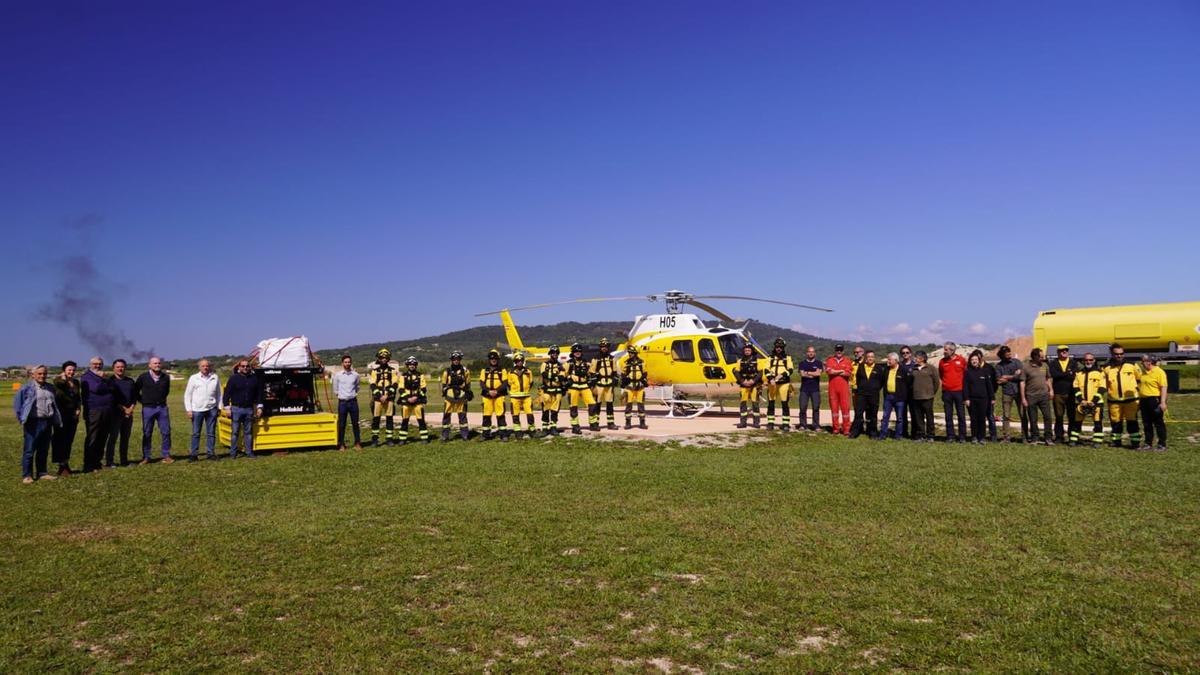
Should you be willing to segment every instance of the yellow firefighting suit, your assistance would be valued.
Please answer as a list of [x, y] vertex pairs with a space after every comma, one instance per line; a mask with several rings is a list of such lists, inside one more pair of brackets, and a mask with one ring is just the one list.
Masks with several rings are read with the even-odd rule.
[[453, 364], [443, 371], [441, 378], [442, 391], [444, 400], [444, 409], [441, 426], [441, 438], [444, 442], [450, 440], [452, 414], [457, 416], [459, 434], [463, 441], [469, 439], [469, 430], [467, 418], [467, 404], [473, 397], [473, 393], [470, 387], [469, 372], [464, 366]]
[[577, 359], [573, 356], [565, 365], [567, 377], [570, 419], [573, 433], [581, 433], [578, 416], [580, 403], [587, 406], [589, 417], [589, 428], [598, 429], [598, 415], [591, 387], [588, 363], [581, 358]]
[[535, 432], [535, 421], [532, 405], [532, 394], [533, 372], [524, 365], [515, 366], [508, 374], [508, 393], [512, 413], [513, 427], [517, 437], [521, 437], [522, 433], [520, 425], [521, 413], [525, 414], [527, 424], [526, 430], [531, 438]]
[[777, 401], [781, 402], [781, 429], [787, 432], [790, 428], [790, 393], [791, 389], [790, 380], [794, 367], [792, 359], [785, 354], [773, 354], [769, 357], [764, 376], [767, 387], [768, 402], [767, 407], [767, 424], [768, 430], [774, 428], [775, 418], [775, 405]]
[[427, 402], [427, 379], [425, 375], [413, 370], [406, 370], [401, 376], [398, 398], [400, 403], [402, 421], [398, 440], [402, 443], [410, 441], [409, 419], [415, 417], [417, 421], [419, 432], [418, 438], [421, 442], [428, 443], [430, 439], [425, 417], [424, 406]]
[[[1090, 440], [1097, 446], [1103, 445], [1104, 433], [1102, 423], [1102, 407], [1106, 390], [1104, 374], [1099, 368], [1082, 365], [1076, 373], [1073, 386], [1076, 405], [1070, 428], [1070, 444], [1076, 444]], [[1092, 437], [1089, 439], [1082, 434], [1083, 423], [1088, 416], [1093, 419]]]
[[558, 433], [557, 425], [562, 396], [565, 390], [566, 382], [566, 373], [564, 367], [555, 360], [542, 364], [540, 371], [541, 384], [539, 401], [542, 412], [542, 430], [544, 434]]
[[380, 417], [386, 418], [385, 441], [389, 444], [394, 443], [394, 423], [395, 401], [399, 378], [399, 371], [386, 360], [377, 360], [368, 375], [369, 391], [372, 397], [372, 419], [371, 423], [372, 435], [371, 443], [376, 446], [379, 441]]
[[596, 422], [593, 429], [598, 429], [599, 421], [600, 405], [604, 403], [608, 429], [617, 429], [614, 420], [614, 391], [618, 384], [618, 371], [613, 357], [607, 353], [603, 353], [591, 361], [589, 370], [593, 387], [596, 412]]
[[1138, 421], [1138, 387], [1141, 377], [1140, 369], [1132, 363], [1123, 362], [1119, 364], [1110, 361], [1103, 369], [1107, 396], [1109, 418], [1112, 428], [1111, 444], [1115, 447], [1121, 447], [1124, 430], [1128, 428], [1131, 445], [1135, 449], [1140, 446], [1142, 438]]
[[621, 385], [624, 392], [625, 408], [624, 413], [625, 423], [624, 427], [629, 430], [632, 426], [632, 420], [633, 406], [636, 405], [639, 422], [639, 428], [647, 429], [645, 407], [645, 390], [648, 385], [648, 379], [644, 362], [638, 355], [630, 355], [624, 361], [621, 379]]
[[[492, 417], [497, 418], [497, 430], [499, 437], [503, 440], [507, 440], [508, 436], [505, 408], [505, 397], [508, 391], [509, 372], [500, 366], [494, 367], [489, 366], [481, 369], [479, 379], [481, 391], [483, 414], [481, 431], [485, 440], [490, 440], [495, 437], [492, 430]], [[497, 392], [493, 397], [492, 391]]]
[[740, 389], [740, 397], [739, 410], [740, 418], [738, 428], [746, 428], [748, 419], [752, 413], [754, 427], [758, 428], [760, 424], [760, 400], [763, 376], [758, 364], [757, 356], [743, 357], [739, 361], [735, 373]]

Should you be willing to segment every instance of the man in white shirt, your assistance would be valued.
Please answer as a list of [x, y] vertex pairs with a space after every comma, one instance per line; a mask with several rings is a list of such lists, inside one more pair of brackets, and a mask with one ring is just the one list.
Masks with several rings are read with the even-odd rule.
[[189, 463], [198, 460], [199, 441], [202, 425], [206, 433], [206, 447], [208, 459], [212, 460], [219, 459], [215, 452], [216, 434], [216, 424], [220, 409], [221, 389], [219, 378], [212, 370], [211, 362], [203, 358], [199, 363], [200, 371], [189, 378], [184, 393], [184, 405], [187, 415], [192, 422], [192, 430]]
[[353, 368], [351, 355], [343, 355], [341, 361], [343, 369], [332, 376], [332, 385], [338, 400], [338, 425], [337, 438], [338, 450], [345, 450], [345, 423], [349, 418], [353, 432], [355, 449], [362, 449], [360, 436], [358, 396], [360, 384], [360, 376]]

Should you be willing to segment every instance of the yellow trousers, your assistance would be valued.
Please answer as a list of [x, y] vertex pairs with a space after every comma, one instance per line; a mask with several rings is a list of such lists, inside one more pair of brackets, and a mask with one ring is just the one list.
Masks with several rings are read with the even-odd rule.
[[461, 413], [466, 412], [467, 405], [467, 401], [456, 401], [444, 400], [444, 413]]
[[394, 399], [389, 399], [385, 403], [377, 400], [373, 401], [372, 414], [375, 417], [385, 416], [386, 417], [390, 417], [394, 415], [395, 407]]
[[499, 396], [495, 398], [482, 397], [483, 409], [483, 414], [485, 418], [493, 415], [502, 416], [505, 414], [505, 396]]
[[1085, 421], [1090, 417], [1095, 422], [1100, 422], [1102, 418], [1102, 406], [1096, 405], [1092, 412], [1088, 413], [1081, 405], [1077, 405], [1074, 414], [1075, 422], [1081, 422]]
[[538, 399], [542, 410], [551, 410], [555, 411], [559, 410], [561, 406], [562, 394], [551, 394], [543, 392]]
[[644, 403], [645, 399], [645, 389], [624, 389], [624, 402], [628, 404], [631, 403]]
[[1110, 402], [1108, 405], [1109, 418], [1112, 423], [1119, 423], [1127, 421], [1137, 422], [1138, 418], [1138, 402], [1134, 399], [1133, 401], [1115, 402]]
[[416, 404], [412, 405], [401, 405], [401, 415], [402, 419], [407, 419], [411, 417], [415, 417], [419, 419], [424, 416], [424, 404]]
[[575, 389], [573, 388], [568, 391], [569, 397], [569, 403], [571, 407], [588, 406], [595, 404], [596, 402], [591, 389]]
[[532, 397], [528, 396], [520, 397], [514, 396], [510, 398], [512, 414], [515, 416], [523, 413], [528, 414], [532, 414], [533, 410]]
[[761, 391], [761, 387], [756, 386], [754, 387], [742, 387], [740, 390], [740, 402], [756, 402], [760, 397]]
[[791, 383], [787, 383], [783, 384], [770, 384], [768, 387], [768, 400], [773, 401], [788, 400], [790, 397]]
[[594, 402], [599, 403], [614, 401], [614, 388], [610, 386], [610, 387], [597, 386], [594, 390]]

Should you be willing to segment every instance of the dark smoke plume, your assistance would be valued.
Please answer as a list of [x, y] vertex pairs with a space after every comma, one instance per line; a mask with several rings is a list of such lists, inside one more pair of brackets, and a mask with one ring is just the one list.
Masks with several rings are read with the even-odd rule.
[[[113, 327], [111, 301], [104, 281], [90, 257], [85, 254], [72, 256], [56, 261], [54, 270], [61, 281], [49, 300], [43, 303], [36, 310], [36, 317], [71, 327], [81, 339], [107, 360], [118, 357], [128, 357], [136, 361], [148, 360], [154, 353], [153, 349], [142, 349], [122, 331]], [[90, 250], [91, 233], [103, 219], [95, 214], [87, 214], [66, 223], [66, 228], [78, 232], [84, 250]]]

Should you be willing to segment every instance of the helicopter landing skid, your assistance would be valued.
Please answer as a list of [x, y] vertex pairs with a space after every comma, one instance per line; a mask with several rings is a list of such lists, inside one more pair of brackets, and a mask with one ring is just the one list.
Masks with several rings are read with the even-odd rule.
[[671, 419], [690, 419], [698, 417], [711, 409], [717, 403], [709, 400], [692, 400], [676, 396], [672, 388], [666, 387], [659, 397], [659, 402], [668, 408], [668, 413], [663, 417]]

